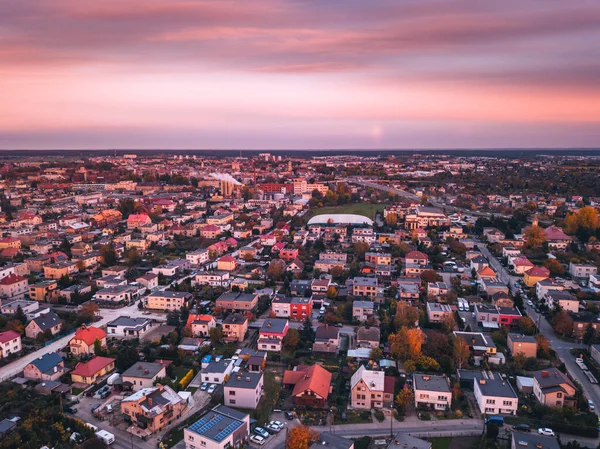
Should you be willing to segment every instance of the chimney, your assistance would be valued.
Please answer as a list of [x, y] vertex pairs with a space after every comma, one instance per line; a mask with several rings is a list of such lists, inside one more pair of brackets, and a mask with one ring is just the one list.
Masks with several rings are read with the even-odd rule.
[[549, 372], [547, 371], [542, 371], [541, 376], [543, 377], [547, 377], [549, 376]]
[[152, 406], [152, 399], [151, 397], [147, 397], [148, 404], [151, 408]]

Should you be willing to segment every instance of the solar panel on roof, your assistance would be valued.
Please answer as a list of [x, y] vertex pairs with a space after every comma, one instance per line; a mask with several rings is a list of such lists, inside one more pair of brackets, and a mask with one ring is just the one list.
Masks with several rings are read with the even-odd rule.
[[215, 441], [220, 442], [240, 426], [240, 423], [235, 421], [231, 423], [221, 431], [215, 436]]

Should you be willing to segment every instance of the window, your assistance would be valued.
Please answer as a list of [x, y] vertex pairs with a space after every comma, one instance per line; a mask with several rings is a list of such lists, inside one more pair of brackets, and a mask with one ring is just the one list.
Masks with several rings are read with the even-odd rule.
[[557, 398], [562, 398], [563, 394], [560, 392], [557, 393]]
[[495, 400], [493, 399], [487, 399], [486, 402], [486, 404], [495, 404]]
[[512, 401], [503, 401], [503, 405], [506, 406], [510, 406], [512, 405]]
[[230, 398], [229, 403], [232, 405], [236, 404], [236, 400], [232, 399], [231, 400]]
[[206, 446], [206, 442], [202, 440], [201, 439], [201, 444], [202, 446]]
[[235, 396], [235, 391], [233, 390], [229, 390], [229, 395], [231, 396]]

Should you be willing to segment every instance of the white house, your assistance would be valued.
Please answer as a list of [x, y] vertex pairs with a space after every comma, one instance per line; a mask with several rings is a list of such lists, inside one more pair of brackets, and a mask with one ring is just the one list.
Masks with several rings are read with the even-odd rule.
[[490, 378], [476, 377], [474, 381], [474, 396], [482, 414], [494, 415], [501, 414], [505, 414], [516, 415], [518, 407], [518, 398], [515, 392], [509, 382], [503, 379], [497, 378]]

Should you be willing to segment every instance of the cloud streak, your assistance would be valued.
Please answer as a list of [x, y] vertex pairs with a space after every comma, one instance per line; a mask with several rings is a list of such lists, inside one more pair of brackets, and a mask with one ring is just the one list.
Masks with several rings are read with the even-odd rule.
[[[0, 0], [3, 19], [0, 29], [0, 96], [8, 107], [0, 110], [0, 133], [8, 136], [3, 143], [18, 146], [19, 139], [43, 147], [90, 137], [90, 146], [118, 146], [118, 139], [128, 143], [127, 131], [148, 146], [138, 130], [146, 130], [158, 141], [179, 145], [189, 135], [189, 146], [204, 146], [203, 136], [217, 147], [216, 133], [239, 133], [238, 139], [249, 147], [278, 145], [290, 138], [289, 147], [323, 145], [350, 147], [364, 137], [370, 144], [376, 128], [377, 145], [384, 147], [418, 147], [432, 141], [430, 134], [438, 128], [452, 147], [465, 142], [465, 127], [493, 130], [489, 136], [499, 142], [515, 138], [498, 134], [526, 123], [542, 147], [571, 139], [579, 145], [597, 145], [599, 134], [588, 131], [587, 124], [600, 122], [600, 52], [596, 44], [600, 37], [600, 5], [594, 2], [533, 1], [477, 2], [458, 0], [423, 2], [414, 0], [367, 2], [352, 0], [340, 4], [307, 0], [255, 0], [252, 5], [234, 0], [106, 0], [98, 3], [69, 0], [15, 2]], [[540, 132], [551, 122], [554, 130], [564, 130], [564, 140]]]

